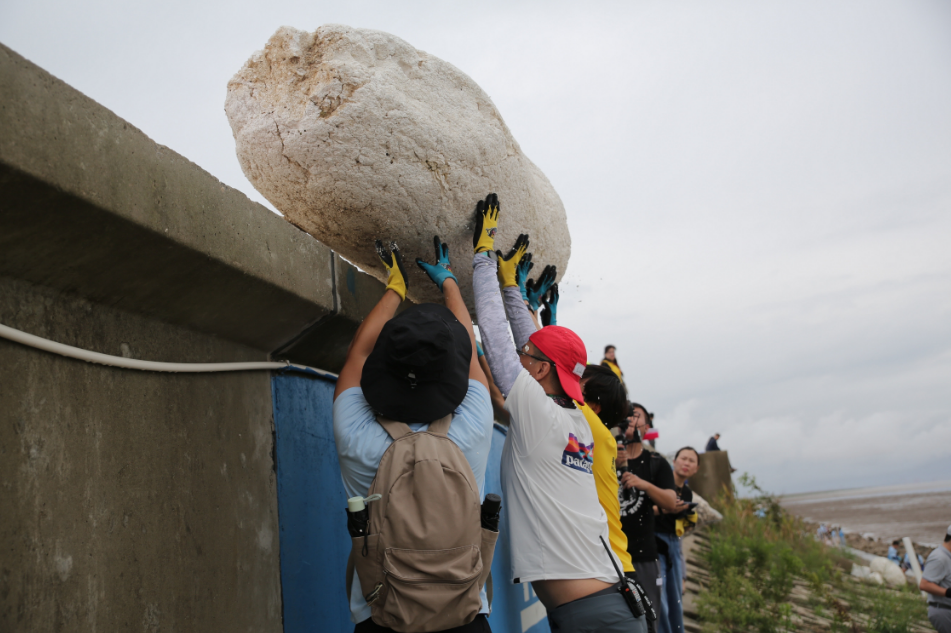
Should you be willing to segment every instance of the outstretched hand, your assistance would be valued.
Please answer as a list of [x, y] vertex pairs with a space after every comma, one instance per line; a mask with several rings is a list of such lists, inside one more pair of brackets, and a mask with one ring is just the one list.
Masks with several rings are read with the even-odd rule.
[[501, 251], [496, 251], [498, 258], [498, 277], [503, 287], [513, 287], [518, 286], [516, 278], [517, 267], [525, 255], [529, 244], [529, 238], [527, 234], [520, 234], [512, 248], [506, 256], [502, 255]]
[[381, 240], [376, 240], [375, 245], [377, 253], [381, 260], [388, 274], [387, 284], [386, 289], [394, 291], [399, 295], [401, 300], [405, 300], [407, 289], [407, 277], [400, 252], [396, 242], [391, 242], [387, 249]]
[[555, 283], [557, 272], [556, 266], [552, 265], [547, 265], [537, 280], [529, 280], [526, 285], [527, 297], [531, 311], [536, 312], [540, 306], [543, 297]]
[[524, 301], [528, 301], [526, 285], [529, 273], [533, 267], [532, 258], [532, 253], [526, 253], [516, 268], [516, 281]]
[[441, 242], [439, 236], [434, 236], [433, 240], [436, 260], [435, 264], [431, 264], [420, 258], [416, 258], [416, 263], [442, 291], [443, 283], [448, 279], [458, 282], [453, 273], [449, 256], [448, 244]]
[[494, 251], [494, 241], [497, 231], [499, 216], [499, 204], [497, 195], [493, 193], [487, 196], [485, 200], [479, 201], [476, 208], [476, 223], [473, 237], [474, 253], [489, 252]]
[[546, 296], [542, 296], [542, 303], [545, 308], [541, 316], [542, 326], [557, 325], [557, 307], [559, 299], [559, 293], [558, 284], [554, 283]]

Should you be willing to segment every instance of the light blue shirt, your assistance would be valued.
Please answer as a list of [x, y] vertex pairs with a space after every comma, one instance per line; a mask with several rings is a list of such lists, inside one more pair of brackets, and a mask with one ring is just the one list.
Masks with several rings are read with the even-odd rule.
[[893, 562], [900, 563], [901, 559], [895, 547], [890, 545], [887, 552], [887, 558]]
[[[333, 403], [333, 427], [343, 483], [348, 497], [367, 496], [382, 456], [392, 443], [392, 439], [378, 422], [360, 387], [346, 389]], [[491, 445], [493, 426], [493, 411], [489, 392], [480, 382], [470, 379], [466, 396], [454, 413], [448, 436], [461, 450], [473, 471], [481, 499], [484, 499], [485, 474]], [[363, 597], [358, 578], [355, 571], [350, 599], [351, 620], [357, 624], [370, 618], [372, 612]], [[482, 613], [490, 612], [484, 587], [482, 593]], [[414, 432], [428, 429], [429, 424], [408, 424]]]

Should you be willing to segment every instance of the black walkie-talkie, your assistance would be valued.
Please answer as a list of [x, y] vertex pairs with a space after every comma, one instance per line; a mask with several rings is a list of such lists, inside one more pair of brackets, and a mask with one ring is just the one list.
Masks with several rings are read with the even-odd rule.
[[625, 601], [633, 616], [637, 618], [645, 614], [645, 610], [641, 600], [640, 594], [631, 587], [630, 579], [626, 578], [617, 564], [611, 551], [605, 542], [603, 537], [599, 537], [617, 573], [620, 580], [618, 589]]

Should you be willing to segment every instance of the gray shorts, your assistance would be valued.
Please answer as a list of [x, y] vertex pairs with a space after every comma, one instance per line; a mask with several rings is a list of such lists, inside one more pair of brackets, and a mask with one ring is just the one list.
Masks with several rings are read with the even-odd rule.
[[548, 612], [548, 620], [552, 633], [646, 633], [647, 629], [644, 615], [635, 619], [623, 597], [618, 593], [584, 598], [567, 603]]
[[946, 608], [936, 607], [929, 605], [928, 610], [928, 616], [930, 621], [938, 633], [951, 633], [951, 609]]

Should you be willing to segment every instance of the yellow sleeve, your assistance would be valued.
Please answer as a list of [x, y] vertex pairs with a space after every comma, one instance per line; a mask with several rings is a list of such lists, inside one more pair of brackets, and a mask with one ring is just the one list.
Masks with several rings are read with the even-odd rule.
[[635, 571], [627, 548], [628, 542], [621, 525], [616, 467], [617, 445], [615, 438], [594, 412], [586, 405], [578, 405], [589, 425], [594, 440], [593, 471], [599, 501], [607, 517], [611, 548], [621, 561], [624, 572]]

